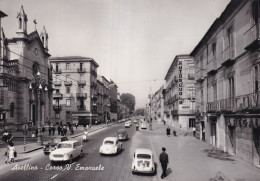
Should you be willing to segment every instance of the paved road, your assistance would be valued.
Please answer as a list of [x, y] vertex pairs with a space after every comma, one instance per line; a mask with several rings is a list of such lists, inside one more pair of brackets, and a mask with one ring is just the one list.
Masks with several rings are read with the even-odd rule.
[[[21, 166], [27, 164], [32, 167], [37, 166], [38, 170], [21, 171], [11, 171], [15, 164], [8, 165], [1, 169], [0, 180], [56, 180], [60, 181], [73, 180], [101, 181], [105, 180], [120, 181], [154, 181], [161, 180], [160, 177], [162, 171], [158, 159], [162, 147], [166, 147], [170, 162], [168, 166], [167, 177], [162, 180], [173, 181], [258, 181], [260, 177], [260, 171], [259, 169], [239, 160], [235, 157], [215, 149], [211, 149], [208, 144], [193, 137], [192, 134], [178, 131], [178, 137], [167, 137], [165, 133], [165, 125], [154, 123], [152, 131], [146, 130], [135, 131], [133, 126], [127, 129], [130, 137], [128, 141], [123, 142], [123, 150], [120, 154], [113, 156], [100, 156], [99, 149], [104, 137], [110, 136], [114, 136], [117, 130], [123, 127], [123, 124], [116, 125], [97, 131], [92, 134], [89, 142], [84, 143], [84, 156], [74, 161], [73, 165], [59, 164], [54, 164], [56, 169], [61, 168], [64, 170], [47, 170], [50, 163], [48, 156], [43, 155], [42, 149], [25, 155], [28, 156], [17, 160], [17, 164]], [[157, 167], [157, 173], [154, 175], [145, 175], [141, 174], [133, 175], [131, 172], [131, 165], [133, 154], [135, 149], [140, 147], [152, 149]], [[101, 167], [105, 170], [94, 171], [86, 170], [76, 170], [76, 166], [87, 167]], [[68, 171], [66, 168], [70, 168]]]

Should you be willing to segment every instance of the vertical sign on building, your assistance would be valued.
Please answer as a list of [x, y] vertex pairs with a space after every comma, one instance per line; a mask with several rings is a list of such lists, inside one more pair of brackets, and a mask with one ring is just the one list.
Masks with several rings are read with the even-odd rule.
[[178, 64], [179, 72], [179, 82], [178, 80], [179, 84], [178, 82], [179, 90], [179, 104], [182, 104], [183, 103], [182, 99], [183, 91], [183, 87], [182, 72], [182, 62], [180, 59]]

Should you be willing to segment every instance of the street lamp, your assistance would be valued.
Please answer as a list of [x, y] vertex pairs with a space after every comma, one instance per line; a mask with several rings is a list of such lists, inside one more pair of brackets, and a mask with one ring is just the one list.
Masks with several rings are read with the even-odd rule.
[[43, 93], [43, 88], [44, 86], [44, 91], [48, 91], [47, 85], [46, 84], [46, 80], [45, 80], [40, 76], [40, 72], [38, 71], [36, 75], [31, 81], [29, 87], [30, 91], [31, 89], [32, 93], [34, 93], [37, 98], [38, 113], [37, 120], [37, 128], [38, 132], [37, 141], [38, 145], [42, 145], [43, 144], [41, 130], [41, 95], [45, 93]]

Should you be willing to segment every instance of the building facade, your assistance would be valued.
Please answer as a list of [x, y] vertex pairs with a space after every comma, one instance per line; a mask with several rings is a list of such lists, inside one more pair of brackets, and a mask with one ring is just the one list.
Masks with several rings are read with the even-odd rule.
[[118, 119], [118, 111], [117, 113], [118, 109], [118, 90], [117, 90], [118, 88], [116, 84], [111, 80], [110, 79], [110, 83], [109, 88], [110, 86], [109, 92], [111, 105], [110, 110], [110, 120], [113, 121], [117, 121]]
[[162, 91], [163, 93], [164, 87], [162, 86], [161, 85], [160, 89], [155, 92], [152, 96], [150, 101], [151, 103], [151, 112], [153, 120], [161, 120], [163, 119], [164, 111], [164, 101]]
[[194, 60], [191, 56], [187, 55], [177, 55], [173, 61], [165, 77], [166, 85], [164, 92], [164, 102], [165, 116], [166, 114], [165, 120], [168, 120], [168, 123], [172, 124], [175, 128], [187, 129], [195, 127], [195, 72], [194, 67], [195, 65]]
[[[4, 36], [3, 29], [1, 29], [1, 48], [0, 87], [0, 100], [1, 117], [4, 118], [3, 124], [5, 129], [21, 129], [24, 124], [30, 124], [31, 126], [35, 126], [39, 128], [48, 123], [48, 122], [52, 115], [52, 111], [51, 107], [52, 103], [52, 81], [51, 66], [49, 60], [50, 55], [48, 52], [48, 35], [44, 27], [41, 34], [36, 30], [29, 34], [27, 32], [27, 16], [22, 5], [20, 10], [17, 14], [17, 27], [16, 36], [10, 39], [9, 39]], [[2, 12], [1, 15], [3, 17]]]
[[53, 99], [53, 109], [55, 114], [53, 122], [65, 124], [69, 122], [73, 124], [73, 123], [77, 123], [82, 125], [86, 125], [93, 124], [98, 120], [97, 103], [97, 69], [99, 65], [91, 58], [83, 57], [75, 56], [77, 57], [72, 57], [52, 57], [50, 61], [54, 69], [53, 73], [53, 77], [54, 81], [53, 84], [55, 89]]
[[259, 24], [260, 14], [260, 4], [259, 0], [254, 0], [250, 1], [244, 0], [238, 1], [232, 0], [227, 6], [220, 16], [213, 23], [205, 35], [191, 53], [190, 55], [194, 57], [196, 64], [196, 118], [200, 125], [200, 138], [205, 140], [212, 145], [225, 151], [231, 153], [244, 160], [255, 165], [260, 165], [260, 108], [259, 91], [260, 69], [260, 28]]

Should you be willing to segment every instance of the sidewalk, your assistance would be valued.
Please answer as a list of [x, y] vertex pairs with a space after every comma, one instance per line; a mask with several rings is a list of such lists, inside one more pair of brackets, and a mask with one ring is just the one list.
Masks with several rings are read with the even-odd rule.
[[[150, 139], [151, 143], [154, 147], [156, 158], [161, 152], [161, 148], [166, 147], [166, 151], [169, 156], [169, 163], [167, 171], [167, 176], [164, 180], [171, 181], [175, 180], [182, 181], [190, 181], [188, 180], [201, 181], [207, 180], [214, 181], [235, 181], [239, 180], [248, 181], [254, 181], [259, 180], [260, 176], [259, 168], [249, 164], [230, 154], [226, 153], [221, 150], [212, 147], [206, 142], [201, 141], [195, 137], [193, 137], [192, 130], [187, 130], [175, 129], [177, 132], [177, 137], [173, 136], [172, 133], [173, 128], [171, 125], [171, 136], [166, 136], [166, 131], [167, 125], [164, 126], [161, 122], [156, 122], [153, 126], [153, 131], [150, 131]], [[158, 165], [158, 176], [159, 178], [162, 172], [160, 165]]]
[[[23, 140], [24, 137], [23, 132], [15, 132], [11, 134], [14, 136], [14, 145], [16, 150], [18, 154], [24, 154], [32, 152], [43, 148], [43, 145], [38, 145], [37, 142], [37, 138], [26, 138], [26, 145], [24, 145]], [[73, 127], [74, 133], [72, 136], [68, 130], [67, 136], [69, 140], [80, 136], [83, 135], [84, 129], [84, 127], [82, 126], [78, 126], [78, 128]], [[107, 124], [109, 125], [104, 124], [94, 125], [93, 124], [91, 128], [88, 128], [88, 132], [90, 133], [107, 127], [116, 124], [118, 124], [118, 122], [114, 122], [112, 123]], [[54, 136], [51, 135], [50, 137], [48, 131], [45, 131], [45, 133], [43, 133], [43, 138], [42, 136], [43, 144], [44, 144], [48, 142], [49, 138], [53, 138], [60, 137], [60, 136], [56, 130]], [[0, 158], [2, 161], [1, 157], [5, 157], [4, 154], [6, 151], [7, 143], [6, 143], [2, 141], [0, 143], [1, 146], [0, 151]], [[32, 142], [34, 143], [28, 143], [28, 141]]]

